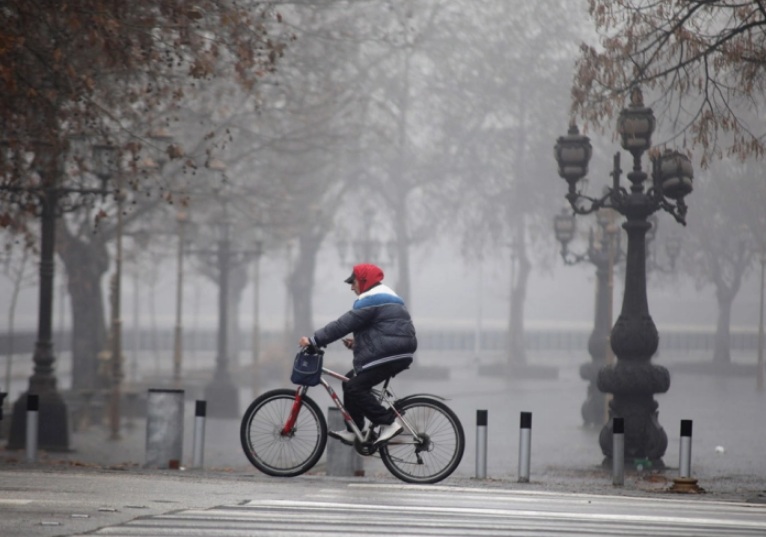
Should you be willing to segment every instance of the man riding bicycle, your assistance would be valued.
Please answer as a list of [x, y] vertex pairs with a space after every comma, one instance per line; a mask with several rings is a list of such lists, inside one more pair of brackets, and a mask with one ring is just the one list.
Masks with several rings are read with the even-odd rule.
[[[383, 270], [372, 264], [359, 264], [354, 266], [352, 274], [345, 281], [358, 296], [351, 310], [317, 331], [310, 337], [302, 336], [299, 341], [300, 346], [324, 347], [342, 338], [346, 347], [353, 350], [353, 369], [346, 375], [350, 379], [343, 384], [344, 404], [358, 428], [363, 431], [366, 417], [373, 426], [381, 426], [375, 445], [387, 442], [402, 431], [403, 426], [396, 417], [392, 409], [383, 407], [372, 392], [373, 387], [406, 369], [411, 365], [417, 346], [417, 340], [414, 325], [402, 299], [389, 287], [381, 283], [384, 277]], [[355, 436], [351, 430], [330, 431], [329, 435], [347, 444], [353, 444]], [[353, 338], [343, 338], [349, 334], [353, 334]]]

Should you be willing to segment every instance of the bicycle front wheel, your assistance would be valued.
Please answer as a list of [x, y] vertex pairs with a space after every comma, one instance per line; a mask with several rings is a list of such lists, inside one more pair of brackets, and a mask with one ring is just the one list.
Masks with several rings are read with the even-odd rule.
[[465, 438], [462, 426], [455, 413], [441, 401], [432, 398], [416, 396], [402, 401], [397, 407], [409, 425], [413, 427], [418, 436], [413, 437], [407, 428], [398, 436], [380, 448], [379, 452], [383, 463], [392, 474], [405, 482], [426, 484], [439, 482], [451, 475], [461, 462], [465, 446]]
[[241, 443], [246, 456], [255, 467], [264, 473], [272, 476], [287, 477], [297, 476], [308, 471], [318, 462], [324, 451], [327, 439], [327, 423], [318, 405], [304, 394], [298, 414], [292, 429], [286, 431], [285, 427], [293, 411], [297, 392], [286, 389], [269, 391], [251, 402], [242, 419], [240, 433]]

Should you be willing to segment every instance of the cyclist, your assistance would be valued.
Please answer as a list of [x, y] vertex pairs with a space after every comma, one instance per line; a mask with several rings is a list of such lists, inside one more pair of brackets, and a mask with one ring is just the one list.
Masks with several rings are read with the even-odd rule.
[[[351, 276], [344, 280], [358, 297], [350, 311], [315, 332], [313, 336], [300, 338], [299, 345], [303, 347], [309, 346], [324, 347], [341, 338], [346, 347], [353, 350], [353, 369], [346, 375], [350, 379], [343, 384], [344, 404], [350, 415], [360, 430], [364, 430], [365, 417], [375, 426], [381, 426], [375, 445], [387, 442], [402, 431], [403, 426], [396, 417], [392, 409], [383, 407], [371, 391], [373, 387], [406, 369], [411, 365], [417, 346], [416, 332], [410, 315], [402, 299], [389, 287], [383, 284], [384, 273], [378, 266], [364, 263], [354, 266]], [[329, 435], [347, 444], [353, 444], [356, 435], [350, 430], [330, 431]], [[353, 338], [345, 338], [348, 334], [353, 334]]]

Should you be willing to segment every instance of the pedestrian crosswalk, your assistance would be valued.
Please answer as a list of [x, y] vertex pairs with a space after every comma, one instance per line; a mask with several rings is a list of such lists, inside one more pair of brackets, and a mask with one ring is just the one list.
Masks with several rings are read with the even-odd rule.
[[157, 536], [187, 536], [230, 537], [246, 535], [271, 536], [337, 535], [350, 536], [519, 536], [602, 536], [645, 537], [679, 536], [712, 537], [766, 535], [766, 506], [685, 499], [663, 495], [656, 498], [551, 493], [482, 488], [439, 486], [417, 486], [366, 483], [315, 489], [294, 497], [261, 497], [209, 509], [185, 509], [160, 515], [136, 519], [121, 525], [103, 528], [89, 535], [118, 537]]

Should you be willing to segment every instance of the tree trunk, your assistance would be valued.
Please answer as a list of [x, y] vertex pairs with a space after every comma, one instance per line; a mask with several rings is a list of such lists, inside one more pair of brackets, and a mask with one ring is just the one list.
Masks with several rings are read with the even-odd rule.
[[[752, 254], [746, 247], [746, 243], [740, 240], [737, 250], [731, 256], [723, 257], [717, 254], [713, 255], [711, 265], [712, 279], [715, 286], [718, 311], [713, 362], [720, 365], [726, 365], [731, 363], [730, 345], [731, 341], [730, 334], [731, 314], [732, 304], [738, 293], [741, 286], [743, 276], [752, 258]], [[730, 263], [731, 271], [724, 271], [723, 263]], [[728, 278], [724, 276], [728, 274]]]
[[512, 237], [512, 262], [517, 264], [512, 270], [513, 276], [510, 287], [509, 349], [508, 364], [521, 365], [527, 365], [526, 357], [524, 323], [524, 310], [528, 280], [531, 269], [531, 263], [527, 254], [526, 243], [526, 222], [525, 213], [528, 209], [521, 200], [526, 199], [521, 179], [527, 175], [526, 167], [527, 142], [525, 125], [528, 111], [526, 107], [527, 96], [522, 90], [518, 102], [518, 115], [521, 126], [520, 133], [516, 138], [514, 149], [514, 160], [516, 164], [516, 173], [509, 191], [509, 198], [507, 206], [507, 217]]
[[75, 237], [61, 220], [58, 224], [58, 233], [57, 250], [66, 268], [68, 279], [68, 291], [71, 298], [72, 318], [72, 389], [94, 389], [99, 387], [98, 368], [98, 357], [105, 347], [107, 333], [104, 318], [104, 304], [101, 281], [109, 266], [107, 249], [103, 243], [94, 241], [87, 242]]

